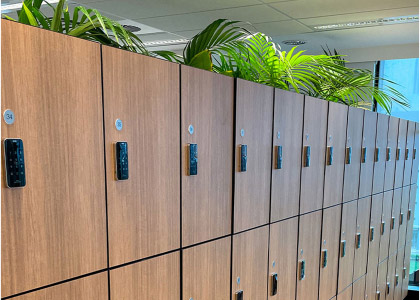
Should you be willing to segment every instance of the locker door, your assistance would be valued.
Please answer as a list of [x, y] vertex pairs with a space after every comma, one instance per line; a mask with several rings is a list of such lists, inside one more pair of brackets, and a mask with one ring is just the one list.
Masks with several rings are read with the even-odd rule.
[[100, 273], [79, 279], [70, 281], [33, 292], [12, 298], [18, 300], [58, 300], [56, 299], [65, 300], [103, 300], [108, 299], [108, 278], [106, 272]]
[[400, 226], [399, 224], [398, 243], [398, 250], [404, 248], [406, 240], [407, 222], [407, 216], [409, 208], [410, 192], [410, 186], [406, 186], [402, 188], [402, 193], [401, 208], [399, 220]]
[[230, 300], [230, 280], [231, 238], [227, 237], [221, 239], [191, 247], [183, 250], [182, 259], [183, 268], [182, 269], [183, 275], [182, 286], [182, 291], [183, 299], [211, 299]]
[[385, 299], [388, 300], [393, 300], [394, 298], [395, 283], [396, 283], [395, 279], [396, 261], [396, 254], [394, 254], [389, 256], [388, 262], [387, 277], [386, 295]]
[[[387, 148], [383, 150], [386, 152], [385, 165], [385, 170], [384, 189], [385, 191], [390, 190], [394, 188], [394, 183], [395, 169], [396, 161], [397, 145], [399, 125], [399, 118], [394, 117], [390, 116], [389, 119], [388, 137], [387, 142]], [[399, 152], [403, 153], [402, 150]]]
[[[181, 66], [181, 103], [182, 191], [182, 245], [185, 246], [223, 236], [231, 232], [233, 151], [234, 79], [191, 67]], [[197, 166], [197, 175], [189, 175], [189, 144], [196, 144], [198, 157]]]
[[320, 255], [320, 244], [321, 232], [322, 212], [318, 211], [312, 213], [306, 214], [299, 217], [299, 235], [297, 263], [298, 267], [297, 274], [297, 294], [296, 300], [318, 300], [318, 287]]
[[338, 292], [341, 292], [352, 283], [355, 246], [356, 225], [357, 207], [357, 201], [351, 201], [343, 204], [342, 209], [342, 219], [341, 228], [340, 243], [339, 264], [338, 287]]
[[361, 155], [363, 127], [364, 111], [365, 110], [353, 107], [348, 107], [348, 117], [347, 132], [346, 149], [351, 149], [351, 161], [345, 161], [344, 177], [343, 196], [343, 202], [354, 200], [358, 198], [359, 188], [359, 181], [361, 162]]
[[[107, 167], [107, 183], [110, 265], [113, 266], [165, 252], [180, 247], [180, 215], [179, 112], [179, 65], [110, 47], [103, 47], [104, 106], [106, 163]], [[115, 180], [115, 141], [127, 141], [129, 171], [129, 179], [120, 181]], [[119, 132], [115, 125], [117, 119], [122, 120], [123, 128]]]
[[322, 227], [322, 231], [320, 265], [319, 300], [329, 300], [336, 294], [337, 288], [338, 262], [339, 252], [340, 225], [341, 223], [341, 204], [330, 208], [324, 209], [323, 214]]
[[238, 292], [242, 291], [243, 295], [243, 299], [267, 299], [267, 268], [268, 254], [269, 232], [268, 226], [264, 226], [259, 228], [244, 232], [233, 236], [233, 247], [232, 270], [232, 299], [234, 300], [238, 299], [237, 294]]
[[350, 285], [344, 290], [337, 295], [337, 300], [352, 300], [352, 293], [353, 289], [352, 285]]
[[394, 190], [393, 198], [393, 202], [391, 216], [391, 221], [389, 229], [390, 229], [389, 255], [393, 255], [397, 252], [398, 248], [398, 240], [400, 213], [401, 206], [402, 190], [401, 188]]
[[371, 195], [372, 193], [373, 174], [375, 153], [376, 129], [377, 118], [378, 114], [370, 111], [365, 111], [364, 114], [362, 146], [361, 161], [359, 193], [359, 198], [365, 197]]
[[[270, 240], [269, 263], [269, 275], [268, 291], [269, 299], [286, 300], [295, 300], [296, 276], [296, 263], [298, 232], [298, 216], [287, 220], [276, 223], [270, 225]], [[275, 275], [277, 275], [277, 293], [272, 292], [275, 285]]]
[[407, 133], [408, 120], [399, 119], [400, 121], [398, 137], [398, 144], [396, 148], [401, 149], [401, 153], [400, 158], [396, 161], [395, 174], [395, 180], [394, 187], [397, 188], [402, 187], [403, 183], [404, 167], [406, 161], [408, 163], [406, 164], [413, 162], [409, 158], [412, 153], [406, 152], [409, 151], [406, 147]]
[[391, 218], [392, 206], [393, 190], [384, 193], [382, 214], [381, 225], [379, 229], [380, 239], [379, 262], [381, 262], [388, 257], [389, 246], [390, 236], [390, 224]]
[[417, 181], [419, 170], [419, 154], [420, 156], [419, 149], [419, 123], [415, 123], [415, 134], [414, 141], [413, 158], [411, 180], [411, 184], [413, 184], [417, 183]]
[[378, 194], [372, 195], [371, 210], [369, 234], [369, 238], [368, 261], [368, 271], [375, 269], [376, 271], [379, 258], [379, 254], [381, 235], [382, 206], [383, 198], [383, 192]]
[[404, 259], [404, 255], [405, 249], [402, 249], [398, 251], [397, 256], [396, 267], [395, 276], [394, 281], [395, 279], [394, 299], [395, 300], [402, 300], [402, 293], [403, 277]]
[[415, 217], [414, 215], [415, 213], [416, 196], [417, 190], [417, 185], [411, 185], [410, 188], [410, 195], [409, 210], [408, 214], [409, 216], [409, 220], [407, 217], [407, 225], [406, 240], [406, 244], [410, 241], [411, 243], [413, 236], [412, 238], [413, 232], [413, 225]]
[[382, 114], [378, 114], [377, 122], [376, 143], [375, 141], [374, 169], [372, 193], [375, 194], [384, 191], [384, 178], [386, 158], [387, 137], [388, 131], [389, 120], [389, 116]]
[[328, 207], [342, 202], [344, 171], [344, 165], [346, 149], [346, 135], [347, 121], [348, 107], [339, 103], [329, 102], [328, 114], [327, 137], [326, 162], [325, 167], [324, 194], [323, 207]]
[[[406, 149], [408, 149], [407, 157], [405, 157], [406, 159], [404, 164], [403, 185], [404, 186], [410, 185], [411, 183], [411, 175], [412, 171], [413, 159], [417, 154], [418, 153], [414, 153], [415, 133], [416, 122], [408, 121], [407, 135], [406, 144]], [[417, 162], [418, 164], [418, 159]]]
[[179, 251], [156, 257], [122, 267], [114, 269], [110, 271], [110, 286], [111, 300], [132, 300], [155, 299], [176, 300], [180, 299], [180, 258]]
[[369, 226], [371, 206], [371, 197], [366, 197], [358, 200], [356, 234], [356, 245], [355, 249], [353, 282], [362, 276], [362, 275], [366, 274], [367, 268], [368, 249], [369, 237]]
[[408, 293], [409, 276], [410, 272], [410, 268], [411, 250], [411, 241], [408, 241], [404, 249], [404, 266], [403, 270], [404, 274], [402, 275], [403, 279], [402, 293], [402, 298], [404, 299], [407, 297]]
[[381, 299], [385, 299], [387, 295], [387, 277], [388, 263], [388, 259], [386, 259], [378, 265], [377, 285], [377, 293], [379, 293], [380, 300]]
[[372, 267], [368, 266], [366, 277], [366, 286], [365, 288], [366, 300], [377, 300], [376, 297], [377, 288], [376, 284], [377, 278], [377, 272], [378, 266], [376, 263], [373, 268], [373, 265]]
[[353, 286], [352, 299], [355, 300], [363, 300], [365, 299], [367, 295], [365, 293], [366, 275], [363, 276], [358, 279], [358, 280], [353, 283], [352, 288]]
[[298, 215], [299, 211], [299, 197], [301, 157], [302, 137], [303, 123], [302, 119], [303, 113], [304, 97], [303, 95], [277, 89], [275, 91], [273, 145], [273, 163], [271, 193], [271, 222], [277, 221], [289, 217]]
[[[7, 188], [3, 179], [1, 189], [2, 194], [1, 209], [2, 216], [1, 287], [1, 296], [4, 297], [105, 268], [107, 264], [106, 241], [105, 173], [104, 167], [100, 48], [98, 44], [13, 22], [2, 20], [1, 110], [11, 109], [16, 117], [13, 125], [1, 124], [1, 138], [19, 138], [23, 141], [26, 184], [23, 188]], [[5, 174], [2, 163], [3, 178]]]
[[313, 211], [322, 208], [323, 202], [324, 173], [325, 159], [325, 153], [327, 121], [328, 102], [323, 100], [305, 96], [304, 115], [304, 127], [303, 134], [302, 157], [301, 185], [300, 194], [300, 212], [301, 214]]
[[271, 167], [273, 112], [273, 88], [244, 80], [237, 79], [236, 104], [236, 118], [235, 177], [234, 222], [234, 232], [237, 232], [265, 224], [269, 223], [270, 189]]

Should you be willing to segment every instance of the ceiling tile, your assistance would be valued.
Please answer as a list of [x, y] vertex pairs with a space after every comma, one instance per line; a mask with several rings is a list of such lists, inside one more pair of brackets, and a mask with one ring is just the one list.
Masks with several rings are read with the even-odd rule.
[[302, 33], [310, 32], [313, 31], [306, 26], [305, 26], [294, 20], [286, 20], [288, 21], [273, 22], [254, 24], [254, 25], [258, 31], [262, 32], [269, 36], [297, 34]]
[[184, 39], [184, 37], [176, 34], [166, 33], [155, 33], [157, 34], [153, 34], [139, 35], [138, 36], [142, 41], [146, 43], [149, 42], [164, 41], [175, 40]]
[[202, 30], [189, 30], [185, 31], [182, 31], [172, 32], [183, 37], [187, 39], [190, 39], [200, 32]]

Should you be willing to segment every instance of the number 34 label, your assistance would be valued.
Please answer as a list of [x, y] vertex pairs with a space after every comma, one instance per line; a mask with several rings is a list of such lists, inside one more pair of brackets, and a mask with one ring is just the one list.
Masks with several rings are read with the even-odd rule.
[[13, 111], [9, 109], [8, 109], [4, 111], [3, 117], [5, 122], [10, 125], [14, 123], [15, 119], [15, 116]]

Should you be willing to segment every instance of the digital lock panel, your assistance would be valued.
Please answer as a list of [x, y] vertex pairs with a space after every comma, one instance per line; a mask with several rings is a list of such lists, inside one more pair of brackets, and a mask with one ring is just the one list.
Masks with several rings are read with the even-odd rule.
[[116, 166], [115, 171], [116, 169], [116, 180], [126, 180], [129, 178], [128, 159], [128, 147], [127, 142], [116, 142], [115, 144]]
[[6, 175], [6, 183], [9, 188], [24, 187], [26, 184], [25, 167], [24, 154], [23, 143], [21, 139], [5, 139], [4, 142], [5, 159]]

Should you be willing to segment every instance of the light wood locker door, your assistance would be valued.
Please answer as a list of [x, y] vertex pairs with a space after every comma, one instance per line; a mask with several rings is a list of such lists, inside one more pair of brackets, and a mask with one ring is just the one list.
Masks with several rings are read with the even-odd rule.
[[110, 270], [110, 288], [111, 300], [132, 300], [155, 299], [180, 300], [180, 258], [179, 251], [156, 257], [122, 267]]
[[183, 274], [182, 288], [183, 292], [183, 299], [211, 299], [230, 300], [230, 273], [231, 251], [231, 237], [227, 237], [221, 239], [191, 247], [183, 250], [183, 255], [182, 260], [183, 266], [182, 270]]
[[[233, 142], [234, 108], [234, 79], [232, 78], [202, 70], [181, 65], [181, 127], [182, 195], [182, 245], [186, 246], [226, 235], [231, 233], [232, 202]], [[197, 175], [189, 175], [189, 144], [197, 144], [198, 161], [197, 166]]]
[[410, 186], [404, 186], [402, 189], [401, 209], [400, 211], [399, 222], [398, 245], [398, 250], [399, 250], [405, 247], [406, 240], [407, 224], [407, 217], [409, 208], [410, 194]]
[[365, 110], [353, 107], [348, 107], [348, 116], [347, 133], [346, 148], [348, 152], [351, 148], [351, 161], [345, 161], [344, 177], [343, 194], [343, 202], [354, 200], [358, 198], [359, 188], [359, 180], [361, 164], [361, 159], [362, 139], [363, 129], [364, 111]]
[[[296, 217], [279, 222], [270, 225], [270, 240], [269, 263], [269, 272], [268, 295], [269, 299], [286, 300], [295, 300], [296, 286], [296, 264], [298, 233], [298, 217]], [[273, 289], [274, 275], [277, 275], [277, 292], [274, 296]]]
[[410, 195], [409, 210], [407, 218], [407, 223], [406, 240], [406, 244], [412, 241], [413, 235], [413, 228], [415, 216], [416, 195], [417, 193], [417, 185], [411, 185], [410, 188]]
[[[13, 125], [1, 124], [1, 138], [22, 138], [24, 150], [26, 185], [22, 188], [7, 188], [5, 180], [2, 181], [1, 222], [2, 229], [1, 242], [1, 296], [4, 297], [102, 269], [107, 267], [106, 237], [105, 176], [103, 142], [100, 48], [98, 44], [13, 22], [1, 20], [2, 28], [1, 108], [3, 112], [7, 109], [13, 110], [16, 119]], [[2, 169], [3, 179], [6, 172]]]
[[366, 284], [365, 288], [366, 300], [377, 300], [376, 296], [377, 288], [377, 284], [376, 286], [377, 280], [377, 274], [378, 266], [376, 263], [373, 267], [368, 266], [366, 277]]
[[388, 259], [386, 259], [378, 265], [377, 285], [377, 293], [379, 293], [379, 298], [381, 299], [385, 299], [387, 294], [387, 279], [388, 263]]
[[326, 101], [307, 96], [305, 96], [304, 115], [304, 125], [302, 151], [302, 166], [300, 187], [300, 212], [301, 214], [313, 211], [322, 208], [323, 202], [324, 173], [325, 163], [325, 153], [326, 137], [328, 106], [328, 102]]
[[[397, 188], [402, 187], [403, 183], [404, 169], [405, 163], [412, 162], [412, 160], [409, 160], [410, 154], [410, 152], [406, 153], [407, 149], [406, 147], [407, 133], [408, 122], [407, 120], [399, 119], [399, 128], [398, 139], [397, 152], [399, 148], [401, 152], [399, 159], [398, 158], [396, 162], [395, 173], [395, 177], [394, 188]], [[406, 161], [406, 154], [408, 155]]]
[[419, 149], [419, 123], [415, 123], [415, 135], [414, 139], [413, 158], [411, 180], [411, 184], [416, 184], [417, 182], [419, 170], [419, 154], [420, 156]]
[[379, 263], [387, 258], [388, 256], [390, 236], [390, 226], [392, 209], [392, 205], [393, 191], [384, 192], [383, 201], [382, 216], [381, 221], [381, 225], [378, 231], [380, 235]]
[[244, 232], [233, 236], [232, 280], [232, 299], [237, 299], [237, 293], [242, 291], [244, 299], [267, 299], [267, 270], [268, 254], [269, 232], [269, 226], [264, 226], [259, 228]]
[[352, 295], [353, 289], [352, 285], [350, 285], [344, 290], [337, 295], [337, 300], [352, 300]]
[[337, 205], [323, 210], [322, 231], [320, 262], [319, 300], [328, 300], [335, 296], [337, 291], [338, 262], [339, 252], [340, 225], [341, 223], [341, 205]]
[[357, 209], [357, 201], [352, 201], [343, 204], [342, 209], [342, 217], [341, 228], [340, 243], [339, 264], [338, 287], [338, 293], [342, 292], [342, 291], [352, 283], [353, 275], [354, 258], [355, 248], [356, 223]]
[[[114, 266], [179, 248], [180, 244], [180, 185], [179, 90], [179, 66], [165, 61], [109, 47], [103, 47], [104, 114], [105, 120], [105, 143], [107, 174], [108, 217], [110, 266]], [[127, 141], [129, 171], [129, 180], [116, 181], [115, 145], [116, 141]], [[120, 131], [116, 129], [115, 123], [118, 118], [124, 126]]]
[[406, 144], [406, 149], [408, 149], [407, 157], [403, 157], [406, 159], [404, 164], [403, 185], [404, 186], [410, 185], [411, 183], [411, 178], [413, 162], [413, 158], [418, 155], [417, 154], [415, 149], [414, 151], [415, 135], [416, 123], [411, 121], [408, 121], [407, 133]]
[[344, 166], [346, 150], [346, 138], [347, 124], [348, 106], [333, 102], [329, 102], [328, 114], [327, 137], [326, 141], [327, 147], [326, 151], [325, 166], [324, 194], [323, 207], [327, 207], [338, 204], [342, 202], [343, 192], [344, 170]]
[[237, 79], [236, 102], [236, 118], [235, 175], [234, 210], [234, 232], [238, 232], [244, 230], [269, 223], [271, 165], [272, 143], [273, 109], [273, 98], [274, 88], [240, 79]]
[[297, 259], [297, 264], [298, 268], [297, 273], [297, 291], [296, 300], [317, 300], [318, 298], [319, 277], [320, 249], [322, 218], [322, 210], [299, 216], [299, 235]]
[[358, 280], [353, 283], [352, 288], [353, 286], [352, 299], [355, 300], [363, 300], [367, 298], [367, 294], [365, 293], [366, 289], [365, 290], [366, 279], [366, 275], [363, 276], [358, 279]]
[[398, 188], [400, 189], [395, 189], [393, 195], [393, 202], [391, 214], [391, 219], [389, 228], [390, 230], [389, 255], [395, 255], [398, 249], [398, 242], [399, 226], [400, 214], [401, 204], [402, 192], [402, 188]]
[[411, 246], [412, 244], [410, 240], [408, 243], [407, 241], [404, 251], [404, 265], [403, 270], [404, 274], [402, 276], [403, 283], [402, 290], [402, 298], [404, 299], [407, 297], [408, 293], [409, 278], [410, 272], [410, 268], [411, 250]]
[[355, 281], [367, 272], [368, 247], [369, 241], [369, 226], [371, 207], [371, 197], [366, 197], [358, 200], [357, 216], [356, 233], [355, 237], [356, 241], [354, 259], [353, 281]]
[[299, 199], [301, 156], [302, 140], [304, 95], [287, 91], [276, 89], [275, 92], [273, 141], [273, 157], [271, 195], [271, 222], [298, 215], [299, 211]]
[[402, 249], [397, 252], [396, 268], [394, 280], [395, 282], [394, 296], [394, 300], [403, 300], [402, 295], [403, 277], [404, 259], [404, 255], [405, 249]]
[[363, 132], [361, 156], [360, 178], [359, 191], [359, 198], [363, 198], [372, 194], [373, 174], [374, 167], [375, 149], [376, 133], [377, 113], [369, 111], [365, 111], [364, 113]]
[[378, 114], [377, 123], [377, 127], [375, 147], [374, 154], [374, 171], [373, 180], [372, 193], [375, 194], [384, 191], [384, 178], [386, 158], [387, 137], [388, 131], [389, 120], [389, 116], [382, 114]]
[[372, 195], [371, 210], [370, 218], [369, 235], [368, 260], [368, 272], [373, 270], [377, 271], [377, 265], [379, 261], [379, 254], [381, 235], [382, 208], [383, 196], [383, 192], [378, 194]]
[[395, 281], [396, 259], [397, 258], [396, 254], [394, 254], [389, 256], [388, 262], [387, 277], [386, 295], [385, 299], [388, 300], [392, 300], [394, 299]]
[[389, 119], [389, 123], [387, 143], [387, 148], [383, 150], [386, 152], [385, 163], [385, 170], [384, 189], [385, 191], [390, 190], [394, 188], [394, 184], [395, 170], [396, 162], [397, 146], [399, 126], [399, 118], [394, 117], [390, 116]]
[[65, 300], [108, 300], [108, 281], [107, 272], [103, 272], [97, 274], [70, 281], [33, 292], [12, 298], [18, 300], [58, 300], [56, 299]]

